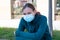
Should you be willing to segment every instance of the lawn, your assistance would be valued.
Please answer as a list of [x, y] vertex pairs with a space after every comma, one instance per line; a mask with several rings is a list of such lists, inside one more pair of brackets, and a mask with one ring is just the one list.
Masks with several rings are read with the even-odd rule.
[[[3, 39], [14, 40], [14, 35], [15, 37], [14, 33], [16, 29], [12, 28], [0, 28], [0, 39]], [[53, 40], [60, 40], [60, 31], [55, 31], [57, 30], [53, 31]]]
[[11, 28], [0, 28], [0, 39], [3, 39], [14, 40], [14, 31], [17, 29]]
[[53, 30], [53, 40], [60, 40], [60, 31], [55, 30], [54, 32]]

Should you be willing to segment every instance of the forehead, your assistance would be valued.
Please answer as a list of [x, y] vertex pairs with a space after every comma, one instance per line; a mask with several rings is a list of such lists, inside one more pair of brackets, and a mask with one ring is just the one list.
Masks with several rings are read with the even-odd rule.
[[33, 10], [31, 8], [27, 7], [23, 10], [23, 14], [24, 13], [32, 12]]

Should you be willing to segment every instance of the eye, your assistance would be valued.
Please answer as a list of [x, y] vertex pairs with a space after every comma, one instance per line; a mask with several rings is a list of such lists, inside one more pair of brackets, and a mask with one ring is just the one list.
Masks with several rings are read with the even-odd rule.
[[22, 13], [25, 15], [26, 15], [26, 13]]
[[31, 14], [31, 12], [27, 13], [30, 14]]

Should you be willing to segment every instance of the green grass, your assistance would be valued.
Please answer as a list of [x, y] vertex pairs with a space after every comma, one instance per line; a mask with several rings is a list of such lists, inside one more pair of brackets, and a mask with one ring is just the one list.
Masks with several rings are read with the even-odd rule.
[[[16, 29], [12, 28], [0, 28], [0, 39], [5, 39], [14, 40], [14, 35], [15, 37], [14, 32]], [[60, 31], [55, 31], [57, 30], [53, 31], [53, 40], [60, 40]]]
[[0, 28], [0, 39], [6, 39], [13, 40], [14, 38], [14, 31], [17, 29], [11, 28]]
[[53, 31], [53, 40], [60, 40], [60, 31], [55, 31], [57, 30]]

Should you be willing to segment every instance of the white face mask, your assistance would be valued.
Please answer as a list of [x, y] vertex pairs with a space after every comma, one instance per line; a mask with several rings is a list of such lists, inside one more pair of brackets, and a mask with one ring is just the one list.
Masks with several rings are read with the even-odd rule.
[[23, 18], [25, 21], [30, 22], [34, 19], [35, 16], [32, 14], [27, 14], [29, 15], [24, 15]]

